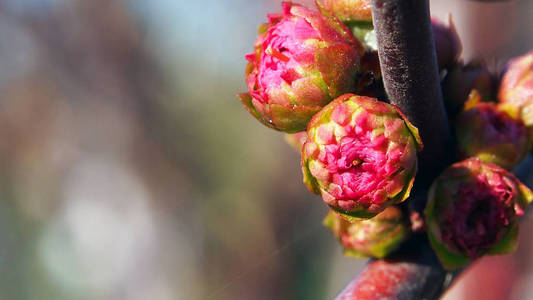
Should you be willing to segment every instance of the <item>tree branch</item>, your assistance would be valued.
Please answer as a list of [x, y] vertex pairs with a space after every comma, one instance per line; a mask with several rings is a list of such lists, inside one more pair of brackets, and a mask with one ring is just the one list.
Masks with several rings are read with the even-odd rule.
[[418, 178], [434, 178], [447, 165], [451, 158], [449, 149], [451, 138], [446, 114], [442, 98], [434, 41], [431, 26], [428, 0], [371, 0], [374, 26], [376, 32], [381, 70], [386, 91], [391, 103], [397, 105], [414, 125], [418, 127], [424, 144], [424, 150], [419, 154], [420, 172]]

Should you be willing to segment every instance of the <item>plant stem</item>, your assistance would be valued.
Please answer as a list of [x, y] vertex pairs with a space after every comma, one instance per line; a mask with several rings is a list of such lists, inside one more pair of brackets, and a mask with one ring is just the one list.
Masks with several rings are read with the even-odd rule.
[[419, 178], [434, 178], [447, 164], [450, 160], [450, 149], [451, 136], [442, 97], [435, 48], [431, 26], [428, 0], [371, 0], [373, 20], [377, 38], [379, 58], [385, 87], [390, 102], [398, 106], [412, 123], [419, 129], [425, 149], [419, 154]]

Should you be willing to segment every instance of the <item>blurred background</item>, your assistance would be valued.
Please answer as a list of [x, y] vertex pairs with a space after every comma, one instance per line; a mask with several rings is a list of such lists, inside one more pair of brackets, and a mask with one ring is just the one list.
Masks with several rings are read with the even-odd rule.
[[[266, 21], [266, 14], [281, 11], [280, 0], [212, 0], [198, 1], [166, 0], [0, 0], [0, 299], [132, 299], [332, 299], [360, 270], [366, 261], [343, 257], [340, 247], [321, 222], [327, 210], [318, 197], [309, 193], [301, 182], [299, 155], [283, 142], [283, 135], [260, 125], [242, 107], [235, 95], [244, 91], [245, 54], [251, 52], [258, 24]], [[480, 4], [461, 0], [431, 1], [434, 14], [446, 20], [450, 11], [463, 41], [464, 59], [482, 56], [497, 69], [508, 59], [533, 48], [533, 1]], [[533, 292], [533, 239], [523, 233], [517, 254], [483, 260], [454, 287], [446, 299], [527, 299]], [[522, 233], [533, 229], [533, 216], [523, 226]]]

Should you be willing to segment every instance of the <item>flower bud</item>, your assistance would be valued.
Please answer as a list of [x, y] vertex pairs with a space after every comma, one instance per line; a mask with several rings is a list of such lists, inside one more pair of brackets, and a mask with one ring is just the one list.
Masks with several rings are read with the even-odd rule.
[[523, 210], [533, 199], [533, 193], [511, 173], [496, 165], [483, 162], [475, 157], [454, 164], [446, 169], [433, 183], [430, 189], [425, 213], [428, 230], [429, 240], [443, 266], [447, 269], [455, 269], [467, 264], [473, 260], [487, 254], [501, 254], [513, 252], [516, 247], [518, 226], [517, 217], [523, 214]]
[[246, 56], [249, 63], [246, 69], [246, 77], [249, 93], [240, 94], [239, 97], [250, 113], [265, 125], [275, 129], [291, 133], [304, 130], [312, 116], [333, 99], [353, 88], [355, 75], [358, 71], [360, 58], [364, 51], [361, 43], [355, 39], [349, 30], [335, 18], [308, 9], [300, 5], [283, 2], [283, 14], [269, 16], [269, 23], [260, 28], [260, 34], [255, 44], [255, 52]]
[[327, 10], [331, 12], [341, 21], [345, 23], [355, 22], [360, 21], [366, 21], [371, 22], [372, 18], [370, 0], [324, 0], [324, 6]]
[[324, 202], [339, 213], [360, 218], [368, 218], [376, 215], [390, 205], [401, 202], [407, 198], [412, 186], [417, 168], [417, 152], [422, 146], [417, 128], [411, 125], [396, 107], [373, 98], [346, 94], [334, 100], [313, 117], [308, 127], [307, 138], [302, 151], [302, 167], [304, 175], [304, 182], [312, 192], [322, 195]]
[[493, 99], [496, 82], [494, 77], [482, 61], [473, 61], [465, 65], [456, 65], [449, 69], [443, 80], [442, 85], [443, 94], [447, 111], [449, 115], [454, 116], [462, 110], [463, 106], [472, 90], [475, 89], [481, 94], [482, 99]]
[[458, 117], [456, 123], [456, 129], [458, 152], [464, 158], [475, 156], [486, 162], [496, 164], [507, 169], [510, 169], [521, 161], [530, 152], [532, 145], [532, 138], [524, 123], [519, 119], [512, 118], [508, 113], [501, 109], [494, 103], [484, 103], [480, 102], [480, 95], [474, 89], [468, 102], [477, 102], [471, 103], [466, 108]]
[[328, 227], [343, 246], [345, 255], [357, 257], [368, 257], [383, 258], [398, 248], [402, 241], [408, 236], [409, 231], [409, 227], [400, 209], [394, 206], [390, 206], [374, 217], [370, 219], [358, 219], [349, 221], [331, 209], [323, 222], [326, 227]]
[[508, 64], [507, 69], [502, 78], [498, 95], [501, 102], [508, 109], [521, 118], [528, 127], [533, 127], [533, 51], [530, 52], [520, 57], [512, 59]]
[[442, 22], [436, 18], [432, 16], [431, 21], [435, 43], [437, 57], [439, 68], [442, 69], [447, 68], [453, 65], [457, 60], [462, 50], [462, 46], [458, 35], [452, 20], [450, 16], [449, 21], [449, 25], [447, 26]]

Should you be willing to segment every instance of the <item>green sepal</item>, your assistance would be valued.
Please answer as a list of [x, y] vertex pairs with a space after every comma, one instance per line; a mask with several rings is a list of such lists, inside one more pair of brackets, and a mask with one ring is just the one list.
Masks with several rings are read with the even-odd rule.
[[362, 219], [369, 219], [377, 215], [379, 213], [369, 212], [364, 210], [366, 209], [362, 208], [359, 210], [351, 211], [347, 211], [331, 206], [329, 207], [332, 209], [344, 218], [350, 222], [359, 221]]
[[358, 70], [358, 60], [356, 59], [358, 55], [354, 47], [346, 44], [335, 44], [328, 47], [317, 50], [315, 54], [315, 60], [319, 69], [323, 79], [326, 83], [329, 89], [329, 96], [334, 99], [343, 94], [350, 91], [353, 86], [355, 75]]
[[398, 194], [394, 196], [394, 201], [395, 203], [399, 203], [405, 201], [410, 195], [410, 193], [414, 184], [415, 176], [417, 172], [418, 164], [418, 160], [415, 160], [415, 162], [413, 168], [407, 177], [407, 178], [411, 178], [409, 182], [408, 183], [404, 185], [403, 189]]
[[336, 219], [334, 214], [332, 213], [328, 213], [324, 219], [323, 218], [322, 224], [326, 227], [333, 229], [335, 225], [335, 221]]
[[344, 40], [355, 44], [359, 44], [350, 31], [341, 21], [327, 10], [323, 6], [321, 2], [317, 0], [315, 0], [315, 4], [321, 15], [327, 18], [317, 18], [312, 15], [300, 15], [303, 17], [319, 32], [321, 33], [321, 37], [325, 40], [329, 42], [337, 42], [338, 40], [336, 35], [332, 35], [327, 28], [324, 26], [327, 25], [335, 29], [336, 34], [339, 34]]
[[275, 129], [289, 133], [294, 133], [304, 131], [312, 117], [319, 111], [320, 111], [321, 107], [315, 106], [309, 107], [303, 106], [299, 106], [289, 107], [277, 104], [268, 104], [269, 110], [269, 115], [271, 116], [273, 124]]
[[267, 23], [263, 23], [258, 26], [258, 33], [259, 35], [263, 34], [267, 32], [270, 26], [271, 25]]
[[429, 241], [443, 267], [448, 270], [452, 270], [457, 269], [471, 262], [471, 259], [467, 256], [452, 252], [453, 251], [448, 250], [446, 246], [438, 241], [437, 237], [434, 237], [433, 230], [438, 231], [434, 214], [435, 207], [435, 203], [434, 199], [436, 190], [436, 185], [432, 185], [428, 194], [428, 198], [429, 200], [426, 207], [424, 211], [425, 216], [427, 225], [428, 226], [427, 231]]
[[275, 129], [276, 129], [273, 125], [265, 120], [259, 113], [253, 105], [252, 102], [252, 96], [248, 93], [241, 93], [236, 96], [240, 99], [240, 100], [247, 110], [249, 112], [258, 120], [263, 124], [268, 127]]
[[335, 19], [339, 19], [330, 12], [330, 11], [325, 8], [323, 3], [320, 1], [316, 0], [314, 1], [315, 5], [320, 13], [330, 18]]
[[518, 242], [518, 224], [516, 221], [510, 224], [510, 228], [506, 231], [504, 235], [499, 242], [490, 249], [487, 253], [490, 254], [506, 254], [514, 252], [516, 250]]
[[[302, 168], [304, 176], [303, 181], [307, 188], [313, 193], [319, 195], [321, 194], [319, 185], [317, 180], [311, 173], [309, 167], [309, 161], [311, 160], [306, 160], [302, 162]], [[305, 145], [302, 150], [303, 152], [305, 149]]]
[[533, 192], [524, 184], [517, 179], [518, 191], [517, 203], [522, 209], [526, 209], [527, 206], [532, 202], [533, 202]]
[[436, 254], [443, 267], [447, 270], [454, 270], [464, 266], [470, 263], [472, 261], [466, 256], [462, 255], [449, 251], [443, 244], [439, 243], [430, 231], [428, 231], [428, 235], [430, 243]]
[[271, 120], [266, 120], [258, 111], [253, 104], [252, 97], [249, 93], [242, 93], [237, 95], [240, 100], [247, 110], [258, 120], [267, 127], [288, 133], [297, 133], [305, 130], [310, 120], [322, 107], [314, 106], [309, 107], [305, 106], [297, 106], [289, 107], [277, 104], [265, 104], [266, 116], [271, 118]]
[[343, 253], [345, 256], [357, 258], [359, 259], [364, 258], [368, 258], [369, 256], [370, 255], [366, 255], [358, 251], [352, 249], [344, 248]]
[[391, 104], [391, 105], [402, 118], [407, 127], [409, 131], [413, 137], [416, 143], [416, 147], [418, 152], [422, 151], [423, 147], [423, 143], [421, 138], [419, 132], [418, 128], [412, 124], [399, 108], [395, 105]]

